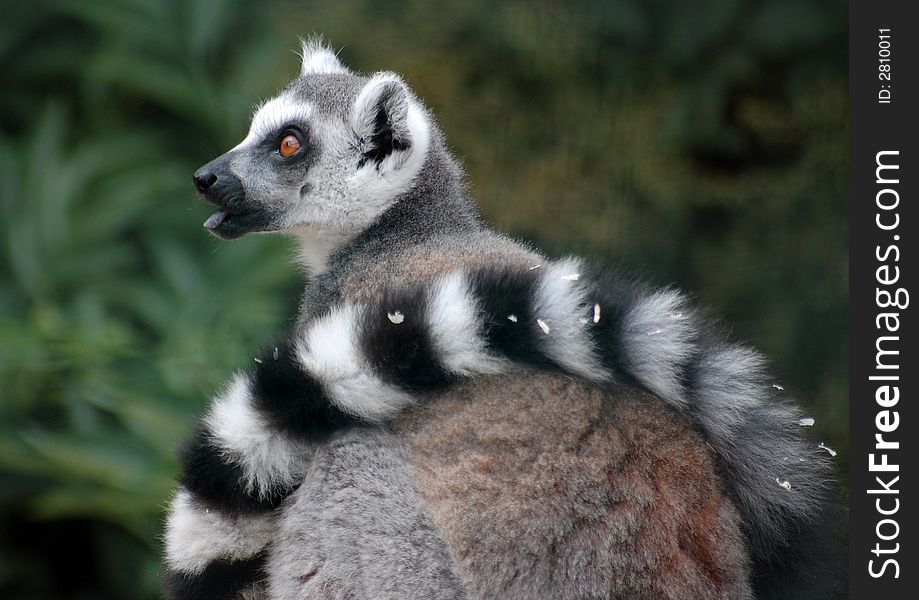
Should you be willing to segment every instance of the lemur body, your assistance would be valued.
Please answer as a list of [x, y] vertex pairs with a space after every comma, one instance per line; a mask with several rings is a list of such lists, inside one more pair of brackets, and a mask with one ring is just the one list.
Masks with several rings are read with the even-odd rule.
[[[204, 224], [221, 238], [279, 229], [301, 237], [304, 259], [318, 274], [305, 296], [296, 331], [220, 394], [183, 455], [182, 486], [172, 504], [166, 538], [169, 587], [174, 598], [686, 598], [821, 597], [827, 588], [801, 550], [825, 518], [826, 460], [800, 433], [801, 414], [763, 373], [759, 355], [713, 334], [677, 292], [647, 290], [573, 260], [553, 261], [483, 226], [466, 194], [462, 174], [427, 112], [395, 75], [383, 73], [368, 79], [351, 74], [322, 45], [305, 45], [303, 72], [280, 96], [262, 106], [245, 141], [195, 174], [200, 193], [222, 208]], [[298, 149], [285, 157], [284, 144]]]

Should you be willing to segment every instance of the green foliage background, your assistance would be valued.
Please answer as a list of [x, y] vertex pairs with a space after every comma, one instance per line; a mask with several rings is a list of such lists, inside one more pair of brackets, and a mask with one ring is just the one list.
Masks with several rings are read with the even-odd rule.
[[268, 237], [218, 243], [199, 228], [208, 211], [194, 200], [189, 177], [196, 167], [243, 137], [252, 103], [271, 94], [296, 71], [296, 36], [320, 32], [338, 46], [346, 63], [360, 70], [390, 69], [403, 73], [433, 110], [467, 169], [483, 213], [498, 227], [532, 240], [550, 252], [586, 254], [626, 266], [649, 281], [685, 287], [769, 355], [778, 375], [817, 418], [820, 435], [840, 449], [841, 474], [846, 460], [847, 160], [846, 3], [820, 0], [645, 0], [429, 3], [422, 0], [253, 3], [211, 0], [2, 0], [0, 31], [0, 596], [19, 598], [157, 598], [162, 510], [177, 468], [173, 455], [191, 420], [234, 369], [245, 368], [253, 351], [290, 322], [304, 278], [291, 263], [289, 242]]

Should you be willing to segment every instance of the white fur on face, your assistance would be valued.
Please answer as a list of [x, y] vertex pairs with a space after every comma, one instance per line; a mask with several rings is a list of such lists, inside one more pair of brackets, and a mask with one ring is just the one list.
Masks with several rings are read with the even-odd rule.
[[171, 503], [167, 520], [165, 536], [165, 557], [168, 568], [191, 575], [200, 573], [213, 561], [223, 559], [235, 561], [251, 558], [267, 546], [274, 536], [276, 527], [271, 513], [260, 515], [241, 515], [237, 517], [229, 517], [196, 502], [187, 490], [180, 489]]
[[291, 123], [308, 121], [315, 112], [315, 108], [309, 103], [298, 99], [290, 93], [285, 92], [276, 97], [262, 103], [256, 110], [251, 121], [249, 132], [242, 142], [236, 146], [234, 150], [250, 146], [275, 132], [280, 128]]
[[248, 376], [238, 374], [223, 393], [218, 396], [204, 421], [213, 439], [226, 453], [226, 458], [242, 466], [247, 493], [256, 493], [261, 497], [269, 497], [279, 489], [287, 489], [298, 483], [302, 478], [307, 449], [271, 426], [261, 413], [252, 405], [251, 382]]
[[347, 304], [335, 308], [329, 315], [314, 322], [297, 342], [297, 355], [302, 367], [323, 383], [333, 402], [346, 412], [374, 422], [387, 418], [414, 401], [412, 396], [394, 388], [377, 378], [358, 347], [358, 326], [360, 322], [360, 310], [355, 306]]
[[359, 159], [354, 150], [355, 145], [343, 120], [334, 118], [313, 119], [310, 138], [321, 147], [318, 163], [309, 169], [304, 182], [310, 189], [309, 193], [300, 196], [291, 204], [283, 217], [282, 229], [296, 236], [299, 242], [301, 263], [314, 273], [323, 272], [330, 254], [361, 232], [367, 225], [362, 219], [354, 217], [355, 212], [359, 213], [363, 210], [347, 190], [346, 179], [355, 169]]
[[[288, 124], [309, 121], [310, 141], [318, 147], [318, 158], [305, 175], [303, 181], [286, 181], [277, 173], [264, 173], [264, 167], [254, 162], [243, 152], [234, 160], [233, 169], [249, 193], [256, 192], [257, 201], [273, 207], [276, 230], [295, 234], [301, 242], [303, 263], [315, 273], [324, 270], [328, 257], [339, 247], [366, 229], [412, 187], [428, 154], [431, 132], [429, 116], [400, 79], [392, 73], [378, 73], [366, 83], [355, 101], [333, 109], [332, 114], [321, 113], [311, 102], [299, 98], [294, 91], [288, 90], [262, 104], [255, 112], [247, 136], [234, 150], [250, 148]], [[366, 141], [373, 130], [382, 95], [393, 90], [395, 85], [400, 93], [384, 98], [394, 132], [408, 146], [403, 150], [395, 150], [378, 162], [368, 161], [358, 169]], [[349, 74], [332, 52], [316, 40], [304, 42], [303, 75]], [[323, 78], [319, 77], [311, 85], [322, 85]]]
[[301, 196], [294, 190], [287, 190], [291, 198], [284, 213], [281, 229], [295, 234], [301, 242], [301, 257], [306, 266], [315, 273], [324, 270], [329, 254], [367, 228], [403, 194], [409, 190], [418, 176], [427, 154], [431, 135], [428, 117], [421, 106], [405, 91], [405, 109], [401, 126], [410, 143], [409, 149], [394, 151], [379, 164], [370, 161], [358, 169], [360, 158], [354, 123], [359, 111], [369, 111], [375, 119], [377, 94], [380, 86], [393, 80], [386, 78], [369, 82], [354, 105], [353, 114], [317, 118], [313, 107], [282, 95], [265, 104], [256, 115], [249, 135], [243, 144], [252, 143], [290, 117], [311, 117], [311, 139], [320, 146], [319, 160], [310, 170], [303, 183], [311, 190]]

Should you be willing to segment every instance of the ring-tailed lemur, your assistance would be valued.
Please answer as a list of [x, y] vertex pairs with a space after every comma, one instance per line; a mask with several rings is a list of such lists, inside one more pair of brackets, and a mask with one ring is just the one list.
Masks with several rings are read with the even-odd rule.
[[842, 587], [818, 548], [830, 517], [828, 449], [809, 442], [801, 429], [812, 424], [765, 373], [761, 355], [720, 335], [674, 290], [651, 290], [571, 258], [554, 262], [482, 225], [467, 195], [462, 174], [427, 110], [396, 75], [383, 72], [368, 78], [352, 74], [321, 43], [307, 42], [300, 77], [258, 109], [244, 141], [194, 174], [198, 193], [220, 208], [204, 226], [224, 239], [261, 231], [283, 231], [300, 237], [304, 261], [317, 273], [292, 336], [257, 359], [251, 372], [237, 375], [200, 422], [183, 454], [180, 488], [171, 504], [166, 537], [167, 584], [173, 598], [709, 598], [823, 598]]

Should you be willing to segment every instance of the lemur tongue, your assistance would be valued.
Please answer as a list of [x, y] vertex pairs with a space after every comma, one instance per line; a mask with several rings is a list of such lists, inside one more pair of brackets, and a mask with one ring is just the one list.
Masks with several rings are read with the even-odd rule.
[[219, 211], [214, 213], [203, 223], [203, 227], [207, 229], [211, 230], [216, 228], [223, 222], [227, 215], [227, 211]]

